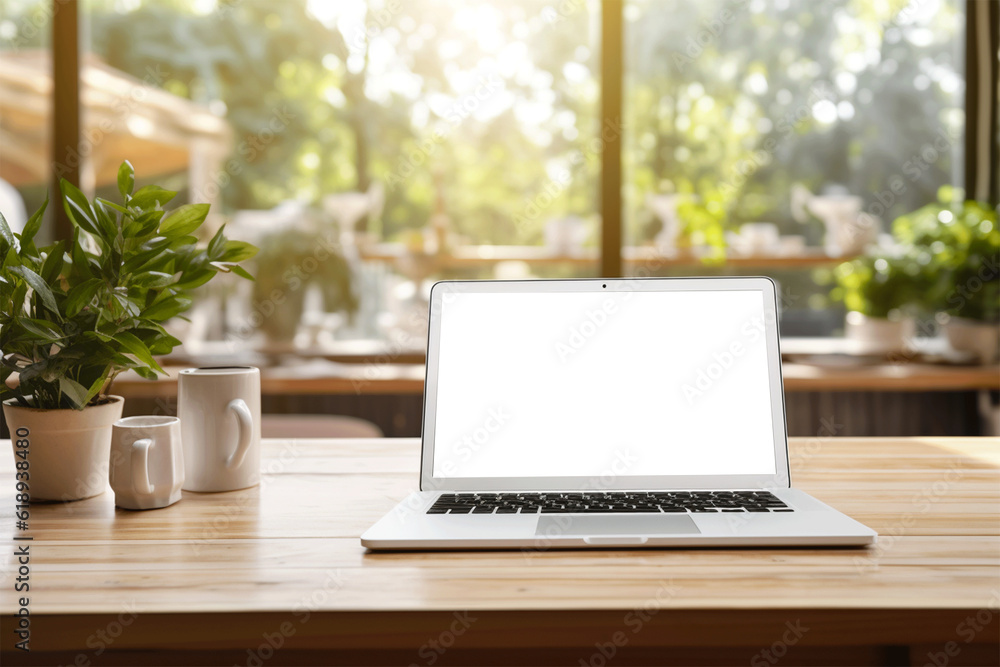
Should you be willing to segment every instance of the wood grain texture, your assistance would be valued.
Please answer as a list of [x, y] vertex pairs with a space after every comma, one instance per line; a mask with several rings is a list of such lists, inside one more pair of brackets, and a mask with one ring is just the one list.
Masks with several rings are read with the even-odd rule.
[[[356, 662], [428, 661], [417, 657], [424, 644], [448, 631], [458, 614], [471, 613], [477, 620], [454, 640], [453, 661], [478, 660], [491, 652], [522, 646], [556, 651], [547, 662], [587, 660], [597, 643], [623, 630], [628, 641], [621, 654], [660, 647], [730, 646], [748, 661], [782, 636], [786, 623], [801, 620], [811, 629], [795, 642], [801, 652], [810, 646], [870, 647], [857, 653], [857, 663], [886, 661], [886, 647], [963, 641], [963, 620], [987, 613], [992, 619], [975, 632], [966, 658], [1000, 639], [1000, 438], [792, 439], [793, 483], [879, 531], [880, 543], [869, 549], [594, 550], [561, 552], [368, 553], [359, 545], [359, 534], [416, 487], [419, 447], [417, 439], [264, 441], [263, 483], [254, 489], [218, 494], [185, 493], [182, 503], [146, 513], [114, 509], [112, 493], [76, 503], [33, 505], [28, 532], [14, 531], [13, 456], [0, 454], [0, 533], [8, 546], [16, 535], [31, 535], [31, 601], [35, 651], [93, 651], [95, 632], [120, 624], [113, 650], [242, 650], [286, 624], [285, 659], [305, 663], [309, 649], [335, 649]], [[1, 651], [9, 652], [15, 562], [10, 548], [3, 557]], [[245, 661], [222, 653], [218, 659]]]

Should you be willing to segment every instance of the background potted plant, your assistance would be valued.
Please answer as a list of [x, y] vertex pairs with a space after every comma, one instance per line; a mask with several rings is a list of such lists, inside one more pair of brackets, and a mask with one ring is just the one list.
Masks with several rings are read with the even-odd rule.
[[73, 500], [93, 496], [106, 490], [111, 424], [121, 416], [123, 399], [107, 393], [116, 375], [130, 368], [149, 380], [163, 372], [153, 356], [168, 353], [181, 342], [167, 333], [160, 324], [191, 306], [190, 292], [223, 271], [251, 278], [237, 263], [255, 255], [255, 246], [226, 238], [221, 227], [204, 248], [194, 234], [206, 219], [208, 204], [188, 204], [166, 213], [163, 208], [176, 194], [153, 185], [134, 190], [135, 174], [127, 161], [117, 173], [121, 204], [98, 198], [91, 202], [65, 179], [61, 183], [62, 203], [74, 226], [72, 239], [39, 248], [34, 242], [48, 201], [31, 217], [20, 234], [14, 234], [0, 214], [0, 394], [19, 469], [27, 471], [31, 500]]
[[904, 310], [920, 288], [919, 267], [910, 259], [881, 254], [863, 257], [838, 265], [834, 271], [837, 285], [830, 295], [843, 301], [848, 310], [845, 327], [845, 337], [859, 342], [865, 350], [874, 353], [888, 353], [902, 351], [907, 340], [912, 339], [915, 334], [915, 320]]
[[322, 294], [324, 307], [327, 312], [343, 311], [350, 316], [356, 312], [359, 304], [353, 289], [353, 277], [351, 266], [342, 254], [329, 248], [317, 254], [317, 248], [321, 239], [320, 232], [306, 229], [292, 229], [260, 239], [262, 249], [256, 258], [256, 280], [253, 286], [253, 303], [270, 303], [267, 314], [261, 316], [259, 327], [264, 333], [269, 343], [278, 346], [291, 344], [302, 320], [307, 290], [312, 285], [316, 285]]
[[931, 313], [935, 312], [951, 345], [955, 350], [973, 352], [983, 364], [996, 361], [1000, 352], [1000, 230], [997, 210], [984, 203], [969, 200], [961, 201], [961, 192], [947, 186], [939, 191], [939, 202], [925, 206], [894, 221], [893, 231], [922, 268], [927, 288], [920, 295], [920, 300]]

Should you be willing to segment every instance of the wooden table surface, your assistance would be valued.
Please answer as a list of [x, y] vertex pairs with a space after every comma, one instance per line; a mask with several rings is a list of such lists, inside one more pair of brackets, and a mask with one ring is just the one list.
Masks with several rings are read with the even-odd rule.
[[[0, 604], [3, 664], [152, 664], [179, 662], [247, 665], [361, 663], [406, 664], [744, 664], [927, 664], [938, 654], [949, 664], [997, 664], [1000, 635], [1000, 438], [843, 439], [818, 437], [791, 441], [792, 478], [796, 485], [879, 531], [879, 544], [863, 549], [602, 550], [561, 552], [367, 553], [358, 535], [416, 486], [420, 444], [414, 439], [264, 441], [263, 484], [248, 490], [215, 494], [188, 493], [173, 507], [145, 512], [115, 510], [112, 493], [75, 503], [32, 505], [28, 531], [15, 530], [13, 456], [0, 454], [0, 531], [6, 543]], [[13, 650], [15, 546], [30, 545], [31, 654]]]

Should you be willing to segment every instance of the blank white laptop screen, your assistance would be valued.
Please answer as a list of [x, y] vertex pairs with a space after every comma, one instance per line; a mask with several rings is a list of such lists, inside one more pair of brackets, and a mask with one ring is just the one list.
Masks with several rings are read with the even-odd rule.
[[617, 475], [766, 475], [775, 473], [774, 442], [764, 323], [764, 294], [759, 290], [695, 291], [589, 293], [455, 293], [441, 303], [433, 473], [439, 478], [601, 476], [614, 469]]

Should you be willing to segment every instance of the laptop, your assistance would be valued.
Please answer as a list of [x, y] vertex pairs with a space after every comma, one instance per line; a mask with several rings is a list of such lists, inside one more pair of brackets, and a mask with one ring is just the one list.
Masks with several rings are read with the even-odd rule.
[[788, 456], [778, 331], [778, 301], [775, 283], [760, 277], [498, 281], [442, 281], [431, 289], [419, 487], [362, 535], [361, 544], [372, 550], [515, 549], [543, 551], [560, 548], [868, 545], [876, 542], [876, 532], [791, 485]]

